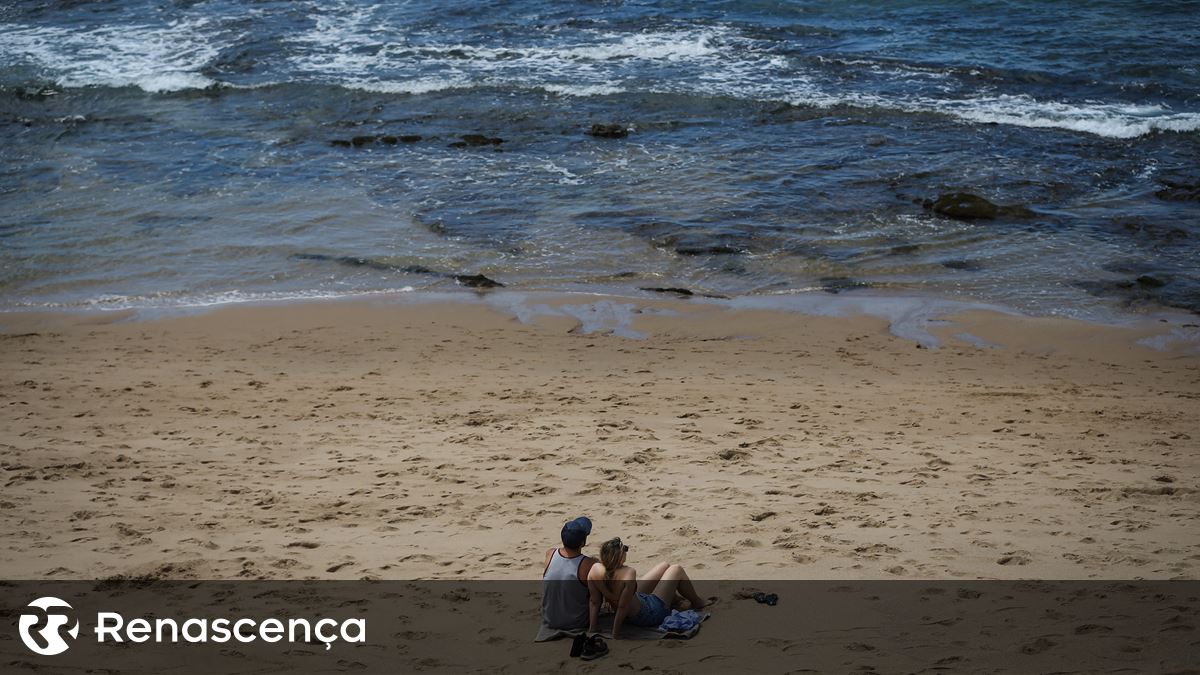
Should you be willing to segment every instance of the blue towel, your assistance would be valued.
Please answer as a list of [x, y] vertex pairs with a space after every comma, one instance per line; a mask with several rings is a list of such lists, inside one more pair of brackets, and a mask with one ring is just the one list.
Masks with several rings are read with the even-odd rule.
[[660, 626], [661, 630], [672, 632], [686, 632], [697, 626], [703, 621], [703, 617], [699, 613], [694, 610], [678, 611], [680, 610], [672, 610], [671, 614], [665, 618]]

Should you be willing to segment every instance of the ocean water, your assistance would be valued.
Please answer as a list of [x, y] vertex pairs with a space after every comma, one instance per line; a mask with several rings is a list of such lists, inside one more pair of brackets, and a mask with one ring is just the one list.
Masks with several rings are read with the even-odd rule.
[[[677, 288], [728, 297], [813, 293], [890, 293], [973, 299], [1027, 312], [1101, 319], [1200, 305], [1200, 4], [1121, 1], [613, 2], [117, 1], [38, 0], [4, 3], [0, 18], [0, 309], [51, 307], [171, 307], [246, 300], [452, 289], [478, 273], [516, 290]], [[989, 219], [954, 219], [928, 209], [927, 201], [956, 191], [1023, 208]], [[617, 124], [624, 138], [591, 137], [592, 124]]]

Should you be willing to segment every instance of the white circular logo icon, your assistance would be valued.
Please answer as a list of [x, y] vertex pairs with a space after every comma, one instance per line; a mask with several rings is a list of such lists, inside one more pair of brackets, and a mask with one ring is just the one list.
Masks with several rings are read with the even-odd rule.
[[68, 613], [72, 608], [69, 604], [57, 598], [47, 596], [39, 598], [31, 602], [19, 619], [19, 631], [24, 644], [35, 653], [48, 656], [60, 654], [66, 651], [70, 645], [64, 638], [64, 632], [73, 639], [78, 638], [79, 624]]

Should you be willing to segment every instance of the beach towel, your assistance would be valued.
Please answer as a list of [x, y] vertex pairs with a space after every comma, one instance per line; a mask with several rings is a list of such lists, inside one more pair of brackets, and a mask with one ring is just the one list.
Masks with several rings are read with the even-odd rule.
[[[640, 627], [627, 624], [622, 629], [622, 640], [690, 639], [698, 633], [702, 623], [710, 617], [711, 613], [699, 613], [689, 610], [693, 614], [699, 617], [691, 626], [683, 630], [666, 630], [662, 628], [654, 628]], [[540, 626], [534, 641], [541, 642], [573, 637], [586, 631], [582, 629], [559, 629], [550, 627], [543, 622]], [[613, 620], [612, 615], [599, 617], [599, 632], [606, 639], [612, 639], [611, 633]], [[667, 622], [672, 618], [668, 617]]]
[[672, 610], [671, 614], [665, 618], [660, 626], [660, 629], [669, 632], [684, 633], [699, 626], [706, 616], [694, 610]]

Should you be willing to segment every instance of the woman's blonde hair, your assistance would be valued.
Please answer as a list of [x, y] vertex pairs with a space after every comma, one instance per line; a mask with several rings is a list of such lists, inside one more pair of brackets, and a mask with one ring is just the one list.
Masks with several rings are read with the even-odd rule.
[[614, 538], [603, 543], [601, 547], [599, 555], [601, 563], [605, 566], [605, 580], [611, 580], [615, 570], [620, 567], [622, 554], [628, 550], [628, 547], [623, 544], [620, 538]]

